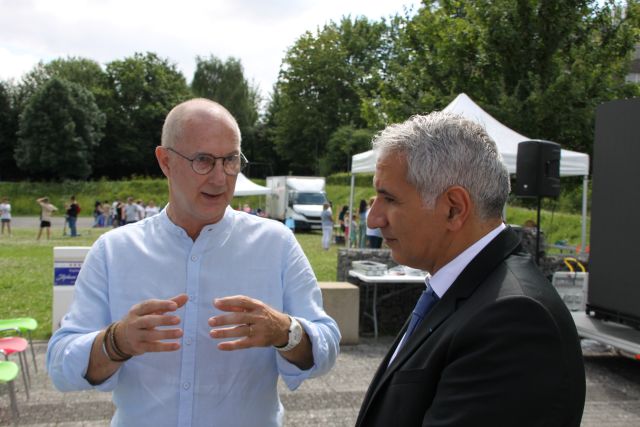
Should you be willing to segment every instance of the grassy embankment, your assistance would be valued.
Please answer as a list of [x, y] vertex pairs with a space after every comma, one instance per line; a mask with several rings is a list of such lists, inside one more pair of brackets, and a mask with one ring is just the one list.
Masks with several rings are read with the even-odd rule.
[[[0, 318], [27, 316], [36, 318], [40, 325], [35, 335], [38, 339], [46, 339], [50, 335], [53, 270], [53, 246], [89, 246], [106, 229], [80, 229], [81, 237], [72, 239], [61, 235], [58, 230], [52, 231], [52, 240], [35, 242], [35, 229], [14, 229], [12, 237], [0, 236], [0, 291], [2, 295], [3, 309]], [[166, 183], [161, 180], [133, 180], [135, 181], [53, 184], [0, 184], [0, 197], [7, 195], [11, 198], [14, 216], [39, 214], [35, 198], [48, 195], [53, 202], [59, 204], [67, 200], [69, 194], [77, 194], [83, 209], [82, 215], [91, 215], [91, 206], [96, 199], [108, 200], [129, 195], [146, 200], [153, 199], [161, 204], [166, 201]], [[320, 281], [335, 281], [337, 264], [337, 247], [333, 246], [329, 252], [321, 250], [320, 233], [298, 233], [297, 237]], [[580, 235], [580, 217], [576, 215], [544, 211], [541, 222], [549, 242], [564, 240], [577, 245]], [[328, 185], [327, 192], [334, 205], [336, 213], [343, 204], [348, 204], [349, 187], [342, 185]], [[507, 211], [508, 223], [521, 224], [528, 219], [535, 219], [535, 211], [510, 206]], [[370, 186], [356, 187], [355, 200], [366, 199], [374, 193]], [[254, 206], [264, 205], [264, 198], [249, 197], [232, 201], [234, 206], [247, 202]]]

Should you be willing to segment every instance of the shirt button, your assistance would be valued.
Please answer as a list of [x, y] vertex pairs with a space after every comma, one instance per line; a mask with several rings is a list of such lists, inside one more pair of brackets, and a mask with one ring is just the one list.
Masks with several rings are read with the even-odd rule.
[[191, 257], [191, 260], [195, 262], [196, 260], [197, 262], [198, 257], [194, 255]]
[[196, 296], [192, 294], [190, 294], [189, 297], [189, 301], [194, 302], [195, 302], [196, 298]]
[[186, 391], [187, 390], [190, 388], [190, 384], [189, 382], [185, 382], [183, 385], [183, 387]]
[[192, 343], [192, 339], [189, 337], [188, 336], [185, 340], [186, 345], [191, 345]]

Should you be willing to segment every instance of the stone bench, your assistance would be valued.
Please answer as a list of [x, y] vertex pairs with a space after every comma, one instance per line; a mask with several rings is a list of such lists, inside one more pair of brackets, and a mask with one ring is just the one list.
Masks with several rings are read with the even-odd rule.
[[322, 292], [324, 308], [328, 315], [332, 317], [338, 325], [342, 336], [341, 343], [342, 345], [358, 344], [360, 301], [359, 290], [358, 286], [345, 282], [319, 282], [319, 286]]

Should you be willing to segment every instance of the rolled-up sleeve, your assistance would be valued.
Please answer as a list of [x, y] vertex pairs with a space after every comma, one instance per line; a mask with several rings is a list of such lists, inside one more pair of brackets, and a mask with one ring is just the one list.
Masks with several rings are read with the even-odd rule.
[[301, 370], [279, 354], [277, 358], [278, 370], [285, 383], [290, 390], [296, 390], [304, 380], [322, 375], [328, 372], [334, 365], [339, 352], [340, 333], [336, 322], [323, 310], [322, 295], [315, 276], [311, 267], [300, 246], [291, 233], [289, 255], [283, 262], [284, 306], [284, 311], [298, 319], [311, 341], [314, 364], [309, 370]]
[[93, 246], [87, 255], [74, 286], [74, 299], [69, 312], [62, 319], [61, 326], [53, 335], [49, 341], [47, 351], [46, 362], [49, 375], [55, 387], [61, 391], [71, 391], [95, 388], [104, 391], [111, 391], [115, 386], [117, 379], [117, 373], [98, 386], [94, 386], [85, 379], [93, 342], [100, 331], [112, 321], [108, 307], [108, 290], [107, 275], [104, 258], [104, 248], [103, 239], [99, 239]]

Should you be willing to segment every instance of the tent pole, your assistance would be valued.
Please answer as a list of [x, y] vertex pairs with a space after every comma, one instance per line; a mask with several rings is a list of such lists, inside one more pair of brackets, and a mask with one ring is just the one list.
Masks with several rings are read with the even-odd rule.
[[[355, 185], [355, 176], [353, 172], [351, 174], [351, 182], [349, 205], [349, 216], [348, 220], [349, 228], [349, 232], [351, 232], [352, 221], [353, 213], [354, 189]], [[349, 236], [345, 236], [345, 245], [348, 251], [350, 247], [349, 241], [350, 242]]]
[[583, 185], [582, 206], [582, 210], [581, 227], [582, 225], [581, 235], [580, 252], [584, 253], [586, 246], [586, 241], [587, 211], [587, 205], [588, 183], [588, 175], [583, 175]]

